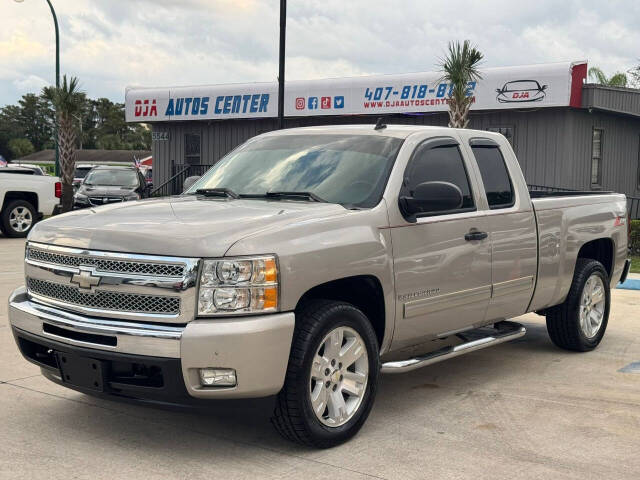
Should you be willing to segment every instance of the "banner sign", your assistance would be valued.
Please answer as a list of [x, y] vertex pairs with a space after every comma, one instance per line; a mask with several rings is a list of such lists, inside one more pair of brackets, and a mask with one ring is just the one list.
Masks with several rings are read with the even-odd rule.
[[[447, 110], [451, 86], [442, 80], [438, 72], [417, 73], [285, 82], [285, 116], [347, 115], [442, 112]], [[277, 116], [277, 82], [267, 83], [233, 84], [189, 87], [145, 88], [127, 88], [125, 101], [126, 121], [131, 122], [148, 122], [211, 119], [264, 118]], [[482, 78], [476, 82], [468, 82], [467, 95], [472, 98], [472, 110], [518, 109], [575, 105], [572, 99], [572, 83], [579, 83], [580, 89], [586, 74], [586, 62], [574, 62], [512, 67], [488, 68], [481, 71]]]

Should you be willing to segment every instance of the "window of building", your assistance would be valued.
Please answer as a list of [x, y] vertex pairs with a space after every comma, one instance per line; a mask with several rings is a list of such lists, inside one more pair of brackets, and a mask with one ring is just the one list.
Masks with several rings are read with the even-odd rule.
[[466, 169], [458, 146], [449, 144], [438, 146], [434, 146], [428, 141], [417, 148], [405, 174], [403, 190], [407, 195], [412, 196], [416, 186], [424, 182], [439, 181], [449, 182], [459, 187], [463, 196], [463, 204], [458, 211], [468, 211], [474, 209], [474, 203]]
[[640, 136], [639, 134], [638, 141], [638, 171], [637, 186], [639, 190], [640, 188]]
[[491, 126], [486, 129], [487, 131], [499, 133], [503, 135], [508, 141], [513, 148], [514, 144], [514, 126]]
[[201, 163], [201, 140], [199, 134], [186, 133], [185, 136], [185, 164], [192, 165], [196, 165]]
[[592, 134], [592, 146], [591, 169], [591, 187], [602, 187], [602, 155], [603, 133], [603, 129], [593, 129]]
[[498, 146], [472, 146], [472, 150], [481, 173], [482, 178], [488, 202], [490, 209], [508, 208], [514, 205], [515, 199], [512, 183], [503, 157]]

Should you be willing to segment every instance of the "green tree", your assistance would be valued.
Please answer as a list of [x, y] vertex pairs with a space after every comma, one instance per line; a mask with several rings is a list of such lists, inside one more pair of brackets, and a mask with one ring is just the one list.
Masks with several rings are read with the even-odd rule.
[[637, 88], [640, 89], [640, 65], [637, 66], [633, 68], [628, 72], [631, 77], [631, 79], [630, 83], [633, 88]]
[[26, 138], [14, 138], [8, 141], [8, 147], [12, 154], [12, 158], [19, 158], [30, 154], [35, 151], [34, 145]]
[[79, 90], [77, 77], [71, 77], [68, 81], [64, 74], [62, 85], [58, 87], [44, 87], [43, 96], [51, 102], [55, 109], [58, 126], [58, 142], [60, 154], [60, 163], [62, 187], [62, 212], [71, 211], [73, 204], [73, 189], [72, 185], [75, 169], [76, 132], [74, 126], [75, 120], [74, 116], [81, 112], [85, 97], [84, 93]]
[[8, 159], [14, 158], [12, 153], [8, 145], [9, 141], [14, 138], [23, 138], [25, 135], [25, 130], [20, 121], [20, 108], [16, 105], [8, 105], [0, 109], [0, 155], [1, 155]]
[[469, 122], [468, 115], [472, 102], [472, 97], [469, 91], [469, 83], [481, 79], [478, 67], [484, 55], [466, 39], [461, 45], [459, 41], [449, 42], [447, 54], [440, 64], [443, 75], [442, 80], [447, 82], [452, 86], [449, 92], [449, 126], [455, 128], [466, 128]]
[[602, 85], [620, 87], [627, 87], [627, 77], [625, 73], [618, 72], [614, 74], [610, 77], [607, 77], [601, 69], [597, 67], [591, 67], [588, 72], [589, 78], [593, 80], [597, 83]]
[[54, 146], [52, 141], [55, 119], [55, 114], [51, 104], [44, 98], [31, 93], [23, 96], [18, 102], [20, 109], [18, 117], [24, 130], [24, 135], [33, 145], [38, 150]]

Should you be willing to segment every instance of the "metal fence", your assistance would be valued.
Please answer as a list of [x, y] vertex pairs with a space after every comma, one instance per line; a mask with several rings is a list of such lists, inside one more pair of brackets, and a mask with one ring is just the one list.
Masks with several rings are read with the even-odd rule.
[[161, 197], [162, 196], [176, 195], [182, 193], [185, 179], [191, 176], [201, 176], [213, 165], [209, 164], [193, 164], [189, 165], [173, 165], [172, 170], [172, 176], [164, 183], [152, 191], [151, 196]]
[[574, 191], [576, 190], [565, 188], [548, 186], [529, 184], [527, 185], [530, 191], [534, 191], [555, 192], [570, 191]]

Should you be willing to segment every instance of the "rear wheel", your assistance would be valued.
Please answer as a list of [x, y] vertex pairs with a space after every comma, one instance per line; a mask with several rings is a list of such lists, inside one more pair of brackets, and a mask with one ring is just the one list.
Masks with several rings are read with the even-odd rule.
[[302, 308], [296, 319], [296, 327], [284, 386], [278, 397], [272, 421], [279, 433], [289, 440], [312, 446], [324, 448], [340, 444], [355, 435], [364, 423], [372, 407], [375, 395], [379, 370], [379, 353], [376, 335], [366, 316], [358, 309], [347, 303], [321, 300], [311, 302]]
[[9, 237], [25, 237], [36, 222], [36, 211], [32, 204], [24, 200], [14, 200], [8, 204], [1, 214], [2, 228], [3, 232]]
[[578, 259], [570, 291], [564, 303], [547, 310], [547, 329], [553, 343], [561, 348], [576, 351], [589, 351], [598, 346], [604, 336], [608, 322], [610, 303], [610, 293], [608, 275], [604, 267], [600, 262], [590, 259]]

